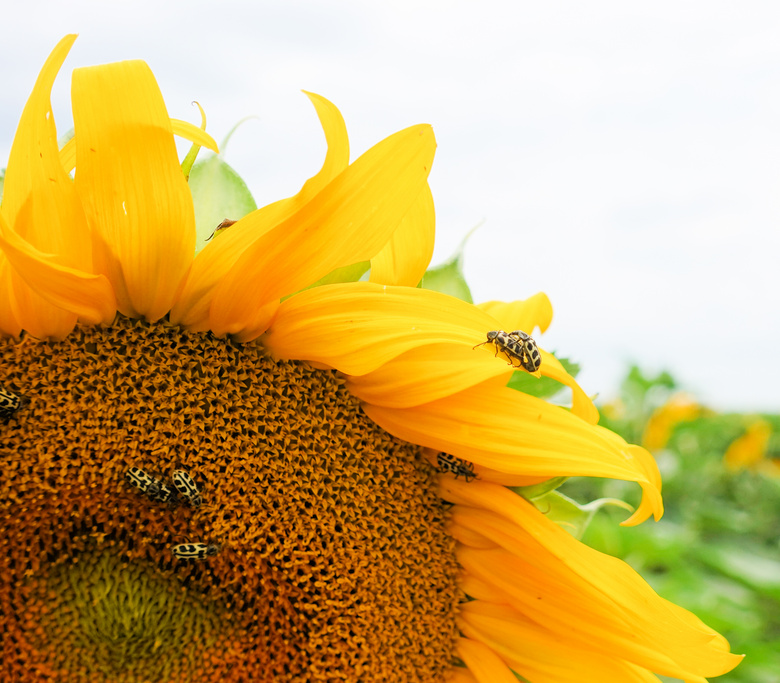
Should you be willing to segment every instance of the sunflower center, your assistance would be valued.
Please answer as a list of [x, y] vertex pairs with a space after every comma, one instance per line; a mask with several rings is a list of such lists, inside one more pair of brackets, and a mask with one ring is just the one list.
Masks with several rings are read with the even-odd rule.
[[[453, 650], [458, 594], [453, 542], [445, 530], [446, 511], [436, 494], [436, 475], [415, 446], [393, 438], [366, 418], [335, 372], [310, 369], [303, 364], [271, 361], [257, 345], [239, 345], [205, 334], [188, 333], [164, 323], [148, 324], [121, 318], [110, 328], [77, 328], [64, 342], [25, 341], [0, 345], [0, 385], [29, 399], [29, 404], [1, 427], [0, 457], [3, 461], [0, 610], [7, 635], [4, 665], [14, 680], [38, 680], [43, 672], [87, 680], [443, 681]], [[183, 493], [165, 503], [126, 480], [131, 466], [175, 491], [173, 472], [184, 471], [199, 489], [204, 502], [196, 507]], [[188, 559], [194, 544], [206, 557]], [[177, 558], [173, 546], [190, 544]]]

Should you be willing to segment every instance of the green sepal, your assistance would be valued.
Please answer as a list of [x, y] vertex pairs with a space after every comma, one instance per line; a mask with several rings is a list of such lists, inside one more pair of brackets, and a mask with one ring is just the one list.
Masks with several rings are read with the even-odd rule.
[[332, 271], [308, 287], [309, 288], [323, 285], [344, 283], [351, 282], [357, 282], [370, 269], [370, 261], [364, 261], [353, 264], [337, 268]]
[[194, 143], [193, 143], [184, 158], [181, 164], [182, 172], [184, 176], [185, 180], [189, 181], [190, 175], [197, 156], [202, 146]]
[[429, 268], [424, 274], [420, 284], [421, 288], [443, 293], [473, 304], [473, 299], [463, 273], [463, 259], [465, 246], [468, 239], [479, 226], [478, 224], [466, 235], [456, 250], [455, 254], [446, 262], [433, 268]]
[[282, 297], [281, 302], [301, 292], [318, 286], [360, 281], [362, 277], [369, 271], [370, 265], [370, 261], [365, 261], [337, 268], [310, 285], [292, 294]]
[[459, 260], [451, 260], [443, 264], [434, 268], [428, 269], [425, 273], [421, 282], [421, 288], [435, 291], [455, 297], [469, 303], [473, 303], [473, 299], [469, 288], [461, 271], [461, 264]]
[[587, 528], [598, 510], [605, 506], [610, 505], [622, 508], [632, 513], [635, 509], [628, 503], [622, 500], [614, 498], [600, 498], [584, 505], [579, 504], [558, 491], [551, 491], [545, 495], [534, 498], [532, 502], [542, 513], [577, 539], [581, 539]]
[[202, 249], [217, 227], [225, 219], [238, 220], [258, 208], [246, 184], [236, 171], [218, 155], [211, 155], [197, 162], [192, 168], [189, 180], [195, 211], [197, 237], [196, 244], [196, 253]]

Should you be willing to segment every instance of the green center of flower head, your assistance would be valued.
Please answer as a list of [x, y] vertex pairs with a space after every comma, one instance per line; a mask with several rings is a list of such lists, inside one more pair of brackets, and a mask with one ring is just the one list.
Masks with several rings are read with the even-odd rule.
[[[243, 345], [159, 323], [152, 325], [120, 318], [110, 327], [79, 327], [62, 342], [5, 342], [2, 349], [2, 385], [25, 396], [30, 403], [4, 425], [0, 452], [6, 472], [2, 479], [3, 573], [2, 611], [14, 615], [8, 633], [20, 655], [19, 680], [37, 679], [42, 671], [71, 680], [212, 680], [235, 677], [242, 680], [443, 681], [455, 643], [455, 611], [459, 598], [453, 540], [444, 530], [445, 510], [436, 492], [436, 473], [414, 446], [392, 437], [365, 417], [337, 374], [290, 362], [273, 362], [254, 344]], [[173, 502], [159, 502], [129, 483], [125, 474], [133, 466], [171, 487], [173, 471], [187, 471], [200, 490], [204, 502], [197, 508], [181, 495]], [[198, 542], [220, 550], [202, 559], [179, 559], [171, 553], [173, 545]]]

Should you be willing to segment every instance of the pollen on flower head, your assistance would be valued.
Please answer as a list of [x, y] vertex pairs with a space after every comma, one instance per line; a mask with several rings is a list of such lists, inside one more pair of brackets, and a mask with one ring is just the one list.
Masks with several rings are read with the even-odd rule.
[[[206, 334], [186, 333], [163, 322], [151, 325], [121, 318], [111, 327], [78, 328], [62, 342], [7, 341], [0, 344], [0, 382], [21, 392], [30, 402], [3, 426], [0, 454], [5, 471], [0, 498], [0, 617], [5, 638], [1, 680], [177, 680], [372, 681], [443, 681], [450, 668], [456, 635], [454, 616], [459, 597], [453, 539], [445, 532], [446, 512], [436, 493], [436, 473], [415, 447], [389, 436], [364, 415], [335, 372], [310, 369], [300, 363], [271, 361], [257, 345], [240, 345]], [[175, 469], [189, 472], [203, 496], [201, 506], [156, 502], [124, 479], [131, 466], [169, 483]], [[219, 545], [219, 552], [202, 560], [178, 560], [170, 549], [181, 542]]]

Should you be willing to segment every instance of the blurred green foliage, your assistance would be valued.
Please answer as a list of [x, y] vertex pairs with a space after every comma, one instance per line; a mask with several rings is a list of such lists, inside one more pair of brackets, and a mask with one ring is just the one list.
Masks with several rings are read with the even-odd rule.
[[[665, 515], [659, 523], [648, 521], [638, 527], [619, 527], [619, 522], [626, 518], [625, 511], [607, 506], [597, 514], [583, 535], [584, 542], [605, 553], [622, 558], [635, 568], [661, 596], [690, 610], [728, 639], [734, 652], [748, 655], [733, 672], [717, 678], [718, 682], [773, 683], [780, 681], [780, 467], [772, 477], [770, 470], [747, 469], [733, 470], [724, 465], [724, 455], [731, 443], [759, 418], [770, 425], [772, 433], [763, 465], [780, 456], [780, 415], [723, 414], [700, 407], [672, 426], [665, 446], [652, 449], [662, 474]], [[652, 438], [646, 426], [658, 409], [674, 403], [675, 380], [666, 372], [649, 377], [633, 366], [622, 384], [620, 401], [601, 407], [603, 425], [622, 435], [628, 442], [643, 443], [643, 437]], [[633, 483], [610, 480], [571, 478], [559, 490], [578, 502], [604, 498], [620, 498], [637, 505], [640, 491]]]

